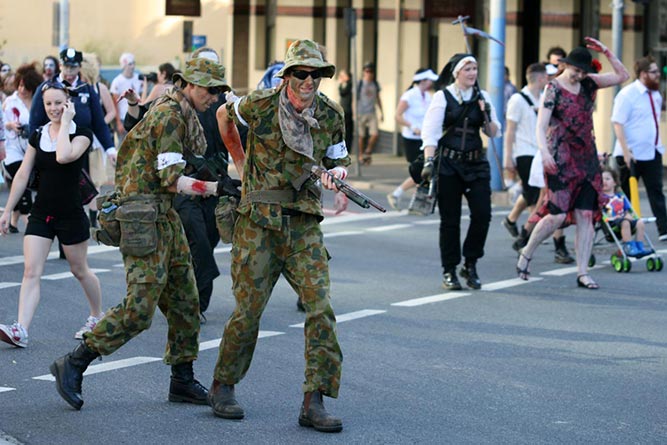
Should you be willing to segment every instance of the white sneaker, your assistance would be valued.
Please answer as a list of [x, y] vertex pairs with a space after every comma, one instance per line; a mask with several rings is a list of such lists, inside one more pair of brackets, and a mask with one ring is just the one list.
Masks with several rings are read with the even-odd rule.
[[24, 327], [17, 323], [15, 323], [10, 326], [0, 324], [0, 340], [17, 347], [23, 348], [27, 347], [28, 343], [28, 335]]
[[91, 316], [89, 316], [86, 321], [84, 325], [76, 332], [74, 338], [77, 339], [83, 339], [83, 334], [89, 332], [90, 332], [95, 328], [96, 324], [100, 321], [101, 317], [99, 318]]
[[392, 193], [390, 193], [386, 195], [386, 196], [390, 207], [395, 210], [400, 210], [399, 205], [400, 198], [396, 196]]

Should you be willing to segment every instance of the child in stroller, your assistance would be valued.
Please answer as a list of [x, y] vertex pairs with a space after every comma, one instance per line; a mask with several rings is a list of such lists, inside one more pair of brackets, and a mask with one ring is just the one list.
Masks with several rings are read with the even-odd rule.
[[[609, 225], [612, 230], [616, 233], [620, 232], [623, 244], [623, 249], [627, 256], [640, 258], [649, 255], [653, 253], [653, 249], [645, 247], [645, 225], [643, 220], [636, 217], [630, 203], [625, 195], [621, 192], [617, 192], [617, 176], [616, 172], [607, 168], [603, 170], [602, 177], [603, 183], [602, 192], [608, 200], [603, 210], [603, 218]], [[634, 232], [636, 236], [636, 240], [631, 240]]]
[[[645, 222], [635, 214], [630, 203], [627, 198], [622, 192], [618, 192], [618, 177], [615, 171], [605, 166], [602, 172], [602, 193], [607, 197], [607, 202], [602, 210], [602, 228], [607, 239], [616, 243], [619, 251], [611, 256], [612, 265], [618, 272], [622, 271], [629, 272], [631, 267], [628, 257], [640, 258], [651, 256], [647, 262], [647, 269], [650, 271], [662, 269], [662, 259], [655, 255], [655, 251], [645, 232]], [[633, 233], [636, 238], [633, 240]], [[619, 243], [619, 233], [621, 239]]]

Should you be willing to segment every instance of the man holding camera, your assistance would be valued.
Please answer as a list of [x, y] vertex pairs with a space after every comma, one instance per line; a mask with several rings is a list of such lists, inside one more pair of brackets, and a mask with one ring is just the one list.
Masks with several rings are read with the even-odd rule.
[[143, 84], [135, 70], [136, 61], [133, 54], [129, 53], [123, 53], [118, 60], [123, 70], [113, 80], [110, 87], [110, 91], [117, 109], [116, 118], [116, 122], [117, 132], [119, 136], [119, 142], [123, 140], [126, 134], [123, 124], [128, 108], [127, 100], [120, 100], [122, 93], [129, 89], [133, 90], [139, 95], [141, 95]]

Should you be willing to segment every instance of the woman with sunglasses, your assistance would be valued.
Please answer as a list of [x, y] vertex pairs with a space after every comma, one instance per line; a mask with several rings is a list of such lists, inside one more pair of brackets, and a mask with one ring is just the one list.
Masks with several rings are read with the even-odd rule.
[[15, 175], [4, 212], [0, 218], [0, 234], [6, 234], [9, 229], [10, 216], [27, 186], [33, 168], [39, 172], [39, 185], [24, 236], [24, 249], [25, 265], [19, 300], [18, 321], [11, 325], [0, 325], [0, 340], [22, 349], [28, 346], [28, 330], [40, 299], [40, 280], [54, 237], [58, 237], [63, 246], [72, 273], [82, 286], [90, 307], [90, 314], [84, 326], [75, 334], [75, 338], [81, 338], [82, 334], [91, 330], [102, 315], [100, 282], [88, 265], [87, 256], [89, 233], [89, 222], [82, 205], [79, 189], [79, 178], [83, 163], [83, 155], [91, 145], [93, 137], [91, 131], [74, 123], [75, 109], [63, 85], [54, 82], [45, 84], [41, 89], [43, 104], [50, 122], [31, 134], [28, 147], [21, 166]]

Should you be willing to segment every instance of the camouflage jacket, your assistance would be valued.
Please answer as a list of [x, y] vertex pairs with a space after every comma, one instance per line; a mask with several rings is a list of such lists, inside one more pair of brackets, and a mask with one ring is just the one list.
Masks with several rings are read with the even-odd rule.
[[[195, 113], [185, 113], [178, 101], [164, 95], [152, 106], [145, 116], [127, 135], [118, 151], [115, 179], [116, 188], [122, 196], [141, 194], [155, 194], [174, 193], [167, 190], [183, 173], [186, 163], [183, 156], [185, 150], [190, 149], [194, 152], [203, 152], [206, 146], [200, 147], [192, 126], [199, 125]], [[181, 91], [176, 91], [174, 97], [184, 101]], [[196, 122], [188, 122], [187, 114]]]
[[242, 214], [248, 215], [253, 221], [263, 227], [280, 230], [282, 223], [281, 207], [296, 210], [323, 218], [319, 191], [311, 179], [297, 189], [298, 185], [309, 172], [308, 165], [314, 162], [322, 165], [326, 168], [350, 165], [350, 158], [344, 143], [344, 114], [339, 105], [319, 92], [315, 99], [316, 104], [314, 116], [320, 124], [320, 129], [310, 128], [314, 146], [313, 155], [314, 161], [288, 148], [283, 140], [278, 119], [279, 96], [282, 88], [255, 91], [244, 97], [237, 103], [226, 104], [228, 113], [235, 123], [249, 126], [242, 191], [244, 197], [250, 193], [261, 190], [294, 190], [293, 199], [279, 203], [272, 203], [257, 201], [243, 202], [238, 210]]

